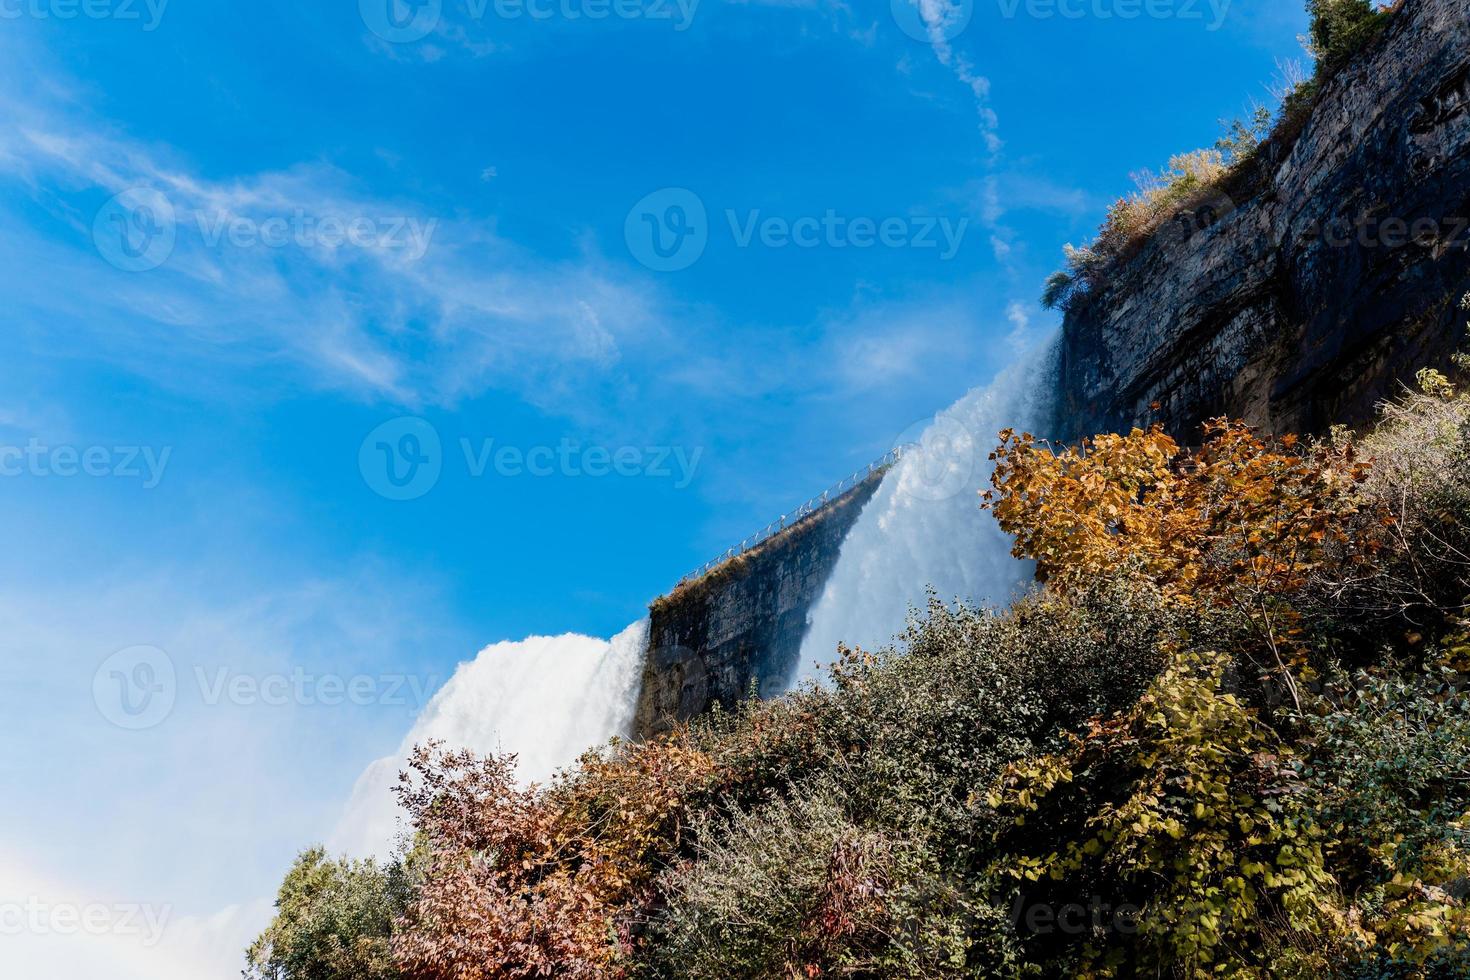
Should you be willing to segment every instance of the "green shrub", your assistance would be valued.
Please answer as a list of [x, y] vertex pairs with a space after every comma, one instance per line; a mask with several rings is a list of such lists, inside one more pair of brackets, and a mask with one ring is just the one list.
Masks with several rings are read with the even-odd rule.
[[1347, 965], [1355, 976], [1413, 976], [1428, 963], [1427, 976], [1451, 963], [1470, 965], [1470, 814], [1470, 701], [1463, 692], [1423, 676], [1363, 676], [1359, 677], [1342, 707], [1311, 719], [1303, 774], [1308, 790], [1304, 801], [1336, 840], [1329, 857], [1361, 915], [1362, 943]]
[[255, 980], [395, 980], [399, 975], [392, 961], [390, 942], [394, 921], [407, 907], [415, 891], [412, 875], [401, 861], [381, 866], [373, 861], [328, 860], [323, 849], [314, 848], [302, 853], [286, 877], [277, 895], [275, 919], [249, 950], [246, 977]]
[[1269, 965], [1274, 976], [1306, 974], [1319, 964], [1268, 955], [1260, 940], [1264, 922], [1278, 920], [1286, 932], [1333, 936], [1347, 931], [1323, 853], [1324, 834], [1298, 799], [1295, 776], [1287, 768], [1290, 750], [1246, 705], [1223, 689], [1230, 658], [1215, 654], [1181, 654], [1131, 712], [1096, 726], [1062, 753], [1014, 764], [991, 802], [1015, 818], [1015, 827], [1003, 837], [997, 868], [1028, 890], [1029, 900], [1056, 907], [1102, 896], [1139, 909], [1130, 929], [1100, 928], [1076, 937], [1073, 946], [1036, 951], [1086, 975], [1143, 974], [1260, 976]]
[[650, 942], [651, 961], [660, 976], [710, 980], [796, 975], [857, 974], [875, 977], [948, 976], [965, 963], [968, 910], [964, 899], [944, 886], [923, 844], [864, 827], [850, 817], [848, 795], [828, 784], [810, 787], [717, 823], [702, 820], [695, 828], [701, 844], [694, 859], [668, 872], [661, 885], [671, 899]]
[[[685, 830], [692, 845], [660, 882], [662, 912], [641, 944], [644, 973], [664, 977], [746, 977], [844, 973], [889, 977], [969, 975], [1004, 966], [1025, 973], [1008, 908], [991, 904], [979, 875], [998, 821], [984, 794], [1008, 763], [1061, 745], [1062, 733], [1133, 703], [1164, 662], [1158, 639], [1182, 621], [1146, 591], [1099, 583], [1071, 598], [1032, 595], [1003, 614], [933, 600], [892, 647], [872, 654], [847, 650], [828, 689], [815, 689], [700, 724], [691, 735], [723, 774], [701, 817]], [[833, 919], [833, 902], [849, 911]]]
[[1351, 58], [1380, 31], [1388, 14], [1371, 0], [1310, 0], [1308, 5], [1311, 18], [1310, 42], [1312, 53], [1317, 57], [1320, 68], [1328, 72], [1334, 71]]
[[[1379, 657], [1385, 645], [1405, 645], [1422, 652], [1449, 633], [1462, 633], [1470, 591], [1470, 396], [1452, 393], [1460, 388], [1434, 371], [1434, 377], [1421, 376], [1422, 391], [1409, 391], [1382, 405], [1379, 425], [1356, 442], [1359, 453], [1373, 463], [1361, 491], [1367, 501], [1363, 514], [1388, 513], [1394, 518], [1388, 528], [1352, 528], [1353, 536], [1377, 533], [1384, 546], [1369, 569], [1329, 566], [1299, 603], [1322, 642], [1351, 668], [1366, 666]], [[1470, 648], [1450, 643], [1444, 652], [1449, 665], [1470, 674]], [[1460, 376], [1467, 374], [1461, 355], [1454, 358]], [[1341, 430], [1334, 438], [1347, 441], [1352, 436]]]

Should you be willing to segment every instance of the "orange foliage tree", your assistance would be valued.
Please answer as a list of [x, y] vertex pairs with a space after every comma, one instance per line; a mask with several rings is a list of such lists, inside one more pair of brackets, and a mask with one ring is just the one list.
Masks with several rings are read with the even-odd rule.
[[403, 976], [417, 980], [494, 980], [525, 977], [603, 978], [621, 976], [620, 964], [630, 950], [630, 926], [654, 895], [652, 875], [679, 843], [689, 797], [706, 783], [712, 767], [707, 756], [671, 740], [621, 747], [611, 758], [589, 753], [578, 769], [545, 787], [519, 787], [515, 781], [515, 756], [479, 757], [467, 752], [446, 752], [436, 745], [416, 748], [398, 793], [416, 831], [418, 852], [425, 863], [422, 890], [394, 934], [394, 958]]
[[1389, 519], [1366, 513], [1359, 489], [1370, 469], [1349, 444], [1304, 446], [1293, 436], [1268, 445], [1242, 423], [1220, 419], [1206, 424], [1203, 447], [1188, 454], [1158, 426], [1124, 435], [1102, 435], [1059, 451], [1029, 434], [1002, 431], [993, 486], [984, 499], [1004, 530], [1016, 537], [1015, 555], [1036, 561], [1039, 577], [1063, 594], [1099, 577], [1126, 575], [1148, 581], [1172, 602], [1230, 608], [1250, 625], [1299, 711], [1302, 705], [1295, 669], [1302, 658], [1297, 617], [1287, 600], [1329, 563], [1361, 563], [1378, 547], [1372, 530]]

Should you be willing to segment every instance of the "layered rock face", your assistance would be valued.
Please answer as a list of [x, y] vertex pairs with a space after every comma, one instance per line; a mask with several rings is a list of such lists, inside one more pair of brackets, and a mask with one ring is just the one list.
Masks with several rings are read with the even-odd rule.
[[730, 708], [754, 691], [764, 698], [781, 694], [797, 667], [809, 609], [817, 602], [838, 558], [842, 542], [882, 480], [881, 470], [824, 508], [705, 577], [655, 602], [650, 611], [650, 643], [634, 725], [634, 737], [644, 738], [669, 730], [675, 723], [706, 713], [717, 703]]
[[1192, 442], [1201, 421], [1226, 413], [1272, 431], [1319, 432], [1336, 423], [1360, 425], [1423, 366], [1441, 366], [1462, 342], [1466, 315], [1457, 302], [1470, 288], [1470, 0], [1409, 0], [1380, 37], [1329, 82], [1299, 137], [1287, 146], [1267, 144], [1246, 190], [1225, 193], [1169, 223], [1136, 253], [1117, 263], [1102, 283], [1070, 309], [1064, 324], [1059, 431], [1075, 437], [1159, 421], [1176, 436]]

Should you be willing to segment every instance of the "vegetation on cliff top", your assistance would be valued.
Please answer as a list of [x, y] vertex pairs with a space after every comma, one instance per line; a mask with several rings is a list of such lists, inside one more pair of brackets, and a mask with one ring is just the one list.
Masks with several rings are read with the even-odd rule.
[[1268, 144], [1287, 146], [1299, 135], [1324, 83], [1380, 32], [1391, 12], [1401, 6], [1401, 1], [1386, 5], [1369, 0], [1307, 0], [1312, 23], [1309, 36], [1302, 39], [1317, 68], [1309, 79], [1294, 65], [1283, 67], [1284, 75], [1275, 92], [1279, 106], [1276, 112], [1258, 105], [1248, 120], [1232, 120], [1214, 147], [1174, 156], [1161, 174], [1146, 170], [1133, 175], [1138, 191], [1113, 203], [1095, 240], [1084, 247], [1065, 246], [1066, 268], [1050, 276], [1041, 301], [1048, 307], [1066, 309], [1107, 278], [1109, 270], [1173, 221], [1181, 221], [1186, 229], [1199, 230], [1211, 224], [1232, 207], [1231, 199], [1248, 191], [1258, 172], [1260, 148]]
[[1447, 376], [1427, 371], [1366, 437], [1268, 441], [1228, 420], [1211, 424], [1201, 449], [1187, 453], [1157, 429], [1101, 438], [1058, 452], [1024, 434], [1005, 433], [988, 504], [1044, 582], [1004, 614], [930, 602], [890, 650], [844, 651], [828, 686], [741, 707], [644, 744], [612, 743], [540, 788], [517, 785], [513, 760], [422, 746], [399, 793], [416, 835], [412, 854], [384, 867], [305, 854], [282, 887], [277, 920], [250, 952], [250, 975], [273, 980], [568, 978], [1005, 977], [1464, 977], [1470, 971], [1470, 398]]

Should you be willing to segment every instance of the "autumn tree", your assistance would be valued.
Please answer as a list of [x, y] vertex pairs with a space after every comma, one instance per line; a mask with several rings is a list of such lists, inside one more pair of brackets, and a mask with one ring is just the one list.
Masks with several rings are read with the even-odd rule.
[[1377, 546], [1359, 489], [1370, 471], [1349, 443], [1303, 446], [1291, 435], [1270, 446], [1242, 423], [1216, 419], [1205, 426], [1203, 446], [1188, 454], [1160, 428], [1099, 436], [1060, 451], [1028, 434], [1002, 432], [992, 490], [984, 495], [1002, 528], [1016, 537], [1014, 554], [1037, 562], [1038, 576], [1062, 594], [1105, 576], [1130, 576], [1152, 583], [1170, 602], [1223, 609], [1236, 613], [1247, 626], [1298, 710], [1302, 706], [1297, 672], [1303, 656], [1298, 617], [1288, 599], [1328, 564], [1364, 562]]
[[702, 784], [711, 768], [706, 757], [672, 740], [616, 747], [610, 756], [589, 752], [576, 770], [543, 787], [517, 784], [514, 755], [482, 757], [433, 745], [416, 748], [399, 790], [400, 802], [409, 815], [427, 861], [424, 887], [405, 915], [394, 938], [394, 955], [404, 976], [421, 980], [495, 980], [525, 977], [601, 978], [618, 976], [630, 947], [629, 926], [653, 893], [652, 877], [678, 842], [688, 795]]

